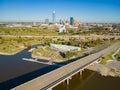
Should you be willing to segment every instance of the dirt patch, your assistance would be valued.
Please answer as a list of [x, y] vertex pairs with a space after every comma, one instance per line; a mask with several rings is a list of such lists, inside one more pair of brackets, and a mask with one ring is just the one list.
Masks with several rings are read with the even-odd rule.
[[110, 60], [104, 65], [97, 63], [87, 68], [89, 69], [97, 72], [104, 76], [120, 76], [120, 62], [115, 60]]

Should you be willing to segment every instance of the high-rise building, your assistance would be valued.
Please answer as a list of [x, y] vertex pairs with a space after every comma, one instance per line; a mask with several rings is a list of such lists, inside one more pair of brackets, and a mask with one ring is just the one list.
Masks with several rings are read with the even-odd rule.
[[55, 11], [53, 11], [52, 16], [52, 23], [55, 24], [56, 22], [56, 15]]
[[74, 18], [72, 17], [70, 17], [70, 25], [73, 25], [74, 23]]
[[45, 24], [49, 24], [49, 19], [45, 19]]

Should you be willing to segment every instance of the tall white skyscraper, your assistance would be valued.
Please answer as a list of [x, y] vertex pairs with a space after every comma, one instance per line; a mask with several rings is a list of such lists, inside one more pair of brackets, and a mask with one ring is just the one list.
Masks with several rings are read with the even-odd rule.
[[56, 22], [56, 15], [55, 11], [53, 11], [52, 16], [52, 23], [55, 24]]

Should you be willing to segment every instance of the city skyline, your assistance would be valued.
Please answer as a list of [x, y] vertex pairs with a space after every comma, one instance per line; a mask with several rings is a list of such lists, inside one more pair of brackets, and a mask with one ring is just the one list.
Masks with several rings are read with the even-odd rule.
[[120, 1], [118, 0], [0, 0], [0, 10], [1, 14], [0, 15], [0, 21], [36, 21], [38, 22], [43, 21], [47, 18], [50, 21], [52, 21], [52, 14], [54, 10], [55, 12], [55, 17], [56, 21], [59, 21], [61, 19], [65, 19], [69, 20], [70, 17], [74, 17], [77, 20], [81, 22], [94, 22], [107, 23], [105, 22], [112, 23], [120, 23]]

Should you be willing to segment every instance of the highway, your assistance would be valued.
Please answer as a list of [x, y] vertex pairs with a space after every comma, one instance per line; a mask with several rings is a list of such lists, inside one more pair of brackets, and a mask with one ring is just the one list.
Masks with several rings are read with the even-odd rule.
[[120, 43], [117, 43], [101, 51], [90, 55], [78, 60], [68, 64], [57, 69], [45, 74], [34, 79], [18, 86], [12, 89], [13, 90], [38, 90], [42, 89], [40, 90], [45, 90], [55, 86], [59, 83], [63, 81], [67, 78], [71, 76], [75, 73], [79, 71], [79, 72], [87, 67], [93, 63], [97, 61], [103, 56], [104, 56], [113, 50], [120, 47]]
[[88, 38], [94, 39], [98, 38], [102, 39], [106, 38], [110, 39], [108, 38], [114, 38], [115, 36], [116, 39], [120, 39], [120, 36], [116, 36], [106, 35], [55, 35], [57, 36], [49, 35], [8, 35], [4, 34], [6, 35], [0, 34], [0, 37], [21, 37], [34, 38], [53, 38], [51, 39], [58, 38], [63, 38], [61, 39], [65, 38], [64, 39], [72, 38], [76, 38], [81, 39], [79, 38], [83, 39]]

